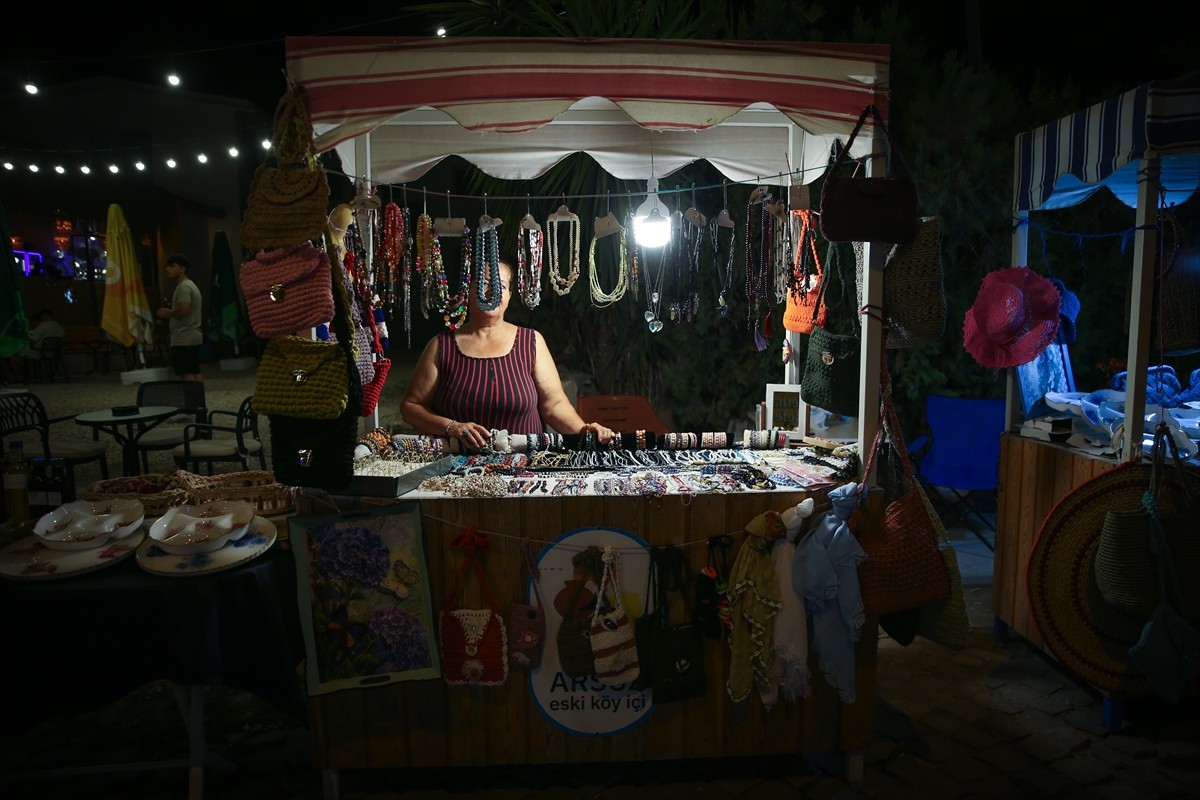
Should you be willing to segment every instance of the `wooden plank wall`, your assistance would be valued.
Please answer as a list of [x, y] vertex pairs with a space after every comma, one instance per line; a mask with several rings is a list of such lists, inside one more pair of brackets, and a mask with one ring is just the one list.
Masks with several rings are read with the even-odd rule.
[[[706, 641], [706, 672], [709, 688], [705, 697], [657, 707], [639, 727], [619, 735], [591, 737], [572, 735], [547, 722], [536, 709], [525, 675], [514, 670], [503, 687], [449, 687], [440, 679], [337, 692], [310, 698], [315, 765], [322, 768], [380, 768], [532, 763], [571, 763], [861, 750], [873, 734], [877, 632], [875, 618], [867, 618], [857, 649], [856, 702], [844, 705], [824, 681], [814, 656], [809, 697], [799, 704], [780, 703], [768, 713], [754, 694], [744, 702], [732, 703], [725, 689], [729, 649], [724, 641]], [[590, 497], [421, 500], [427, 564], [439, 608], [453, 582], [460, 562], [449, 541], [468, 523], [494, 534], [484, 563], [498, 603], [506, 609], [517, 596], [520, 536], [544, 542], [576, 528], [613, 527], [628, 530], [655, 545], [684, 545], [694, 575], [707, 561], [706, 539], [719, 534], [740, 534], [745, 524], [764, 510], [785, 510], [806, 496], [798, 491], [681, 497]], [[484, 603], [477, 585], [473, 580], [459, 596], [463, 604]], [[734, 554], [744, 537], [737, 535]]]
[[1012, 630], [1044, 651], [1044, 641], [1029, 610], [1026, 574], [1028, 560], [1044, 520], [1060, 499], [1081, 484], [1117, 466], [1118, 462], [1112, 458], [1100, 458], [1066, 446], [1005, 433], [1001, 442], [1000, 469], [997, 502], [997, 527], [993, 579], [993, 614]]

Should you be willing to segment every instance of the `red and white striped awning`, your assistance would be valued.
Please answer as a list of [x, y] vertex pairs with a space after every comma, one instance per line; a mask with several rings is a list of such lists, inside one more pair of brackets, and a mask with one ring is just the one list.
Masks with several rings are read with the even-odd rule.
[[[288, 76], [308, 89], [319, 150], [326, 150], [384, 128], [370, 148], [370, 168], [378, 181], [412, 180], [447, 155], [460, 155], [498, 178], [536, 177], [570, 152], [587, 151], [617, 178], [645, 178], [649, 173], [649, 131], [654, 131], [654, 170], [661, 176], [691, 160], [706, 158], [735, 181], [803, 168], [807, 183], [823, 172], [832, 138], [847, 138], [865, 105], [874, 104], [888, 114], [889, 46], [860, 44], [616, 39], [498, 38], [289, 37], [286, 42]], [[855, 143], [869, 153], [871, 130]], [[351, 148], [338, 147], [344, 158]]]

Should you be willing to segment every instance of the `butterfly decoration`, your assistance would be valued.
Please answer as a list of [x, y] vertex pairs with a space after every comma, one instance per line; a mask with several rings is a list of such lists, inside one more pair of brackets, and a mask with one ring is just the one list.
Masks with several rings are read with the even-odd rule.
[[411, 587], [415, 586], [420, 580], [420, 574], [402, 559], [397, 557], [392, 567], [392, 574], [387, 576], [379, 583], [377, 588], [392, 594], [401, 600], [406, 599], [411, 593]]

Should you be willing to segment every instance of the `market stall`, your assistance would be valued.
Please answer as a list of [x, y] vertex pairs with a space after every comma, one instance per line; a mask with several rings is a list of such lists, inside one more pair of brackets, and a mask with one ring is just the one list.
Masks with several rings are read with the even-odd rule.
[[[866, 105], [888, 112], [888, 47], [876, 45], [617, 40], [308, 38], [287, 39], [288, 73], [309, 95], [318, 151], [336, 147], [348, 172], [379, 184], [415, 181], [445, 156], [459, 155], [497, 178], [535, 178], [570, 152], [587, 152], [613, 177], [635, 181], [661, 177], [696, 159], [706, 159], [730, 181], [810, 182], [823, 174], [834, 139], [846, 140]], [[534, 710], [532, 682], [519, 675], [496, 687], [453, 687], [439, 681], [406, 681], [311, 696], [315, 762], [335, 775], [338, 768], [574, 762], [834, 751], [844, 754], [852, 778], [862, 767], [861, 755], [873, 728], [875, 631], [869, 618], [856, 647], [851, 694], [831, 689], [814, 666], [811, 693], [801, 701], [767, 710], [757, 702], [733, 702], [725, 691], [727, 648], [713, 644], [704, 651], [710, 690], [704, 696], [663, 706], [636, 724], [590, 736]], [[809, 492], [790, 487], [712, 492], [643, 491], [630, 496], [564, 496], [531, 485], [527, 495], [495, 497], [418, 492], [419, 520], [432, 597], [445, 598], [459, 575], [460, 561], [449, 545], [470, 527], [485, 528], [493, 542], [486, 561], [501, 606], [511, 602], [522, 559], [517, 544], [523, 536], [545, 545], [578, 530], [617, 529], [644, 547], [681, 546], [691, 575], [704, 566], [709, 539], [742, 532], [760, 513], [792, 509], [808, 495], [820, 500], [831, 483]], [[880, 324], [864, 315], [858, 440], [872, 441], [878, 423]], [[881, 152], [873, 125], [867, 125], [850, 154], [863, 159]], [[308, 506], [311, 514], [396, 502], [344, 496], [333, 509]], [[882, 290], [877, 269], [865, 277], [864, 302], [877, 302]], [[484, 603], [484, 595], [468, 581], [463, 602]], [[884, 255], [867, 247], [867, 263], [876, 267]]]
[[[1159, 210], [1186, 201], [1200, 186], [1200, 132], [1196, 111], [1200, 106], [1200, 83], [1154, 81], [1017, 136], [1015, 145], [1013, 266], [1027, 265], [1030, 212], [1073, 206], [1105, 187], [1135, 212], [1132, 258], [1127, 369], [1123, 419], [1116, 457], [1096, 455], [1058, 443], [1005, 434], [1002, 440], [993, 585], [993, 609], [998, 623], [1040, 646], [1044, 644], [1030, 612], [1026, 588], [1026, 566], [1043, 521], [1060, 499], [1090, 478], [1143, 455], [1148, 390], [1143, 377], [1150, 372], [1152, 307], [1158, 275]], [[1018, 382], [1009, 370], [1009, 421], [1019, 425], [1022, 407], [1041, 398], [1022, 398]]]

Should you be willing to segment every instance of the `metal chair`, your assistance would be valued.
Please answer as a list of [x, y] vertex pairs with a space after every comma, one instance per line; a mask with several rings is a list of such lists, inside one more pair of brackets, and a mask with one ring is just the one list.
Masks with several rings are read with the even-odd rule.
[[139, 385], [137, 395], [137, 406], [173, 406], [178, 408], [184, 424], [172, 424], [170, 420], [147, 431], [138, 438], [135, 446], [139, 453], [144, 474], [149, 472], [149, 452], [172, 450], [184, 441], [186, 424], [209, 422], [206, 404], [204, 383], [199, 381], [165, 380], [145, 382]]
[[107, 461], [108, 442], [80, 440], [50, 441], [51, 426], [64, 421], [73, 421], [74, 415], [52, 418], [48, 418], [44, 405], [38, 396], [30, 392], [11, 392], [0, 394], [0, 448], [5, 448], [4, 439], [21, 433], [34, 432], [40, 440], [44, 458], [62, 458], [74, 479], [74, 468], [78, 465], [95, 461], [99, 462], [101, 477], [106, 480], [109, 476]]
[[[249, 459], [257, 458], [261, 469], [266, 470], [265, 450], [258, 430], [258, 415], [252, 408], [251, 397], [246, 397], [236, 412], [216, 409], [209, 413], [209, 421], [205, 423], [196, 423], [185, 426], [184, 442], [172, 449], [176, 467], [198, 473], [200, 463], [207, 463], [207, 474], [212, 476], [214, 463], [220, 461], [239, 462], [243, 471], [249, 469]], [[233, 425], [218, 425], [212, 421], [219, 416], [234, 417]], [[229, 436], [212, 435], [217, 432], [233, 434]]]
[[1007, 426], [1004, 399], [959, 398], [929, 394], [926, 399], [926, 419], [931, 434], [914, 438], [908, 446], [917, 476], [927, 488], [927, 494], [942, 518], [944, 526], [964, 525], [990, 549], [994, 549], [995, 526], [994, 521], [996, 491], [998, 486], [1000, 439]]
[[69, 382], [65, 361], [62, 351], [65, 341], [64, 337], [47, 336], [40, 341], [36, 349], [31, 350], [28, 357], [30, 366], [36, 375], [36, 379], [40, 382], [53, 383], [56, 376], [61, 376], [65, 381]]

